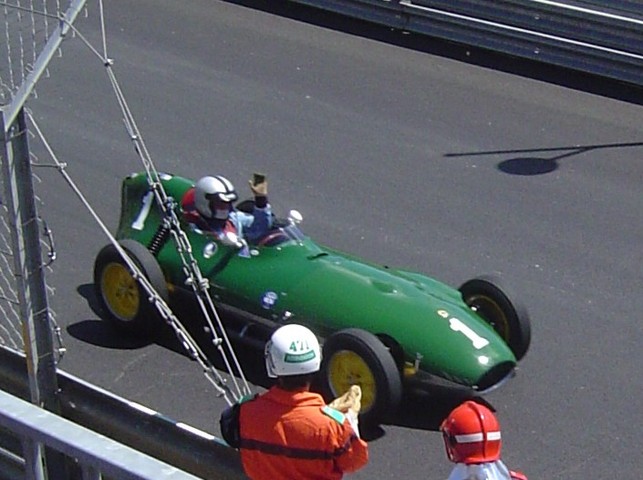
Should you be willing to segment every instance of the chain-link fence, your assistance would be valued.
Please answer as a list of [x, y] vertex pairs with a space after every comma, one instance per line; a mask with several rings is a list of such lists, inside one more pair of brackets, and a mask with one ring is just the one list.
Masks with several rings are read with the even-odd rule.
[[[0, 106], [3, 110], [3, 115], [15, 106], [23, 104], [26, 99], [19, 92], [21, 86], [26, 84], [26, 80], [38, 57], [38, 52], [43, 50], [50, 30], [53, 30], [48, 14], [50, 5], [43, 1], [43, 11], [47, 13], [41, 17], [42, 22], [38, 26], [33, 12], [27, 11], [19, 0], [2, 2], [3, 29], [2, 53], [0, 57]], [[16, 277], [16, 261], [13, 251], [13, 232], [12, 227], [16, 222], [12, 220], [7, 204], [6, 189], [0, 197], [0, 344], [23, 351], [24, 347]], [[0, 167], [5, 167], [6, 155], [4, 151], [0, 157]], [[7, 141], [2, 143], [5, 151]]]
[[0, 104], [5, 116], [5, 128], [12, 124], [18, 111], [24, 104], [42, 75], [46, 73], [51, 58], [59, 52], [60, 41], [69, 33], [70, 27], [80, 11], [84, 8], [85, 0], [0, 0], [0, 17], [2, 22], [0, 33]]
[[23, 351], [24, 347], [19, 309], [19, 302], [16, 288], [16, 281], [14, 273], [14, 261], [12, 249], [11, 234], [9, 222], [9, 213], [3, 201], [0, 205], [0, 344], [18, 350]]
[[[33, 326], [28, 322], [34, 318], [42, 318], [60, 341], [54, 313], [47, 305], [48, 290], [44, 281], [44, 272], [55, 256], [48, 228], [38, 212], [42, 205], [33, 187], [38, 181], [32, 177], [31, 166], [38, 163], [29, 150], [29, 134], [22, 110], [30, 96], [35, 95], [35, 85], [46, 71], [50, 60], [59, 50], [60, 44], [70, 30], [71, 23], [86, 4], [84, 0], [5, 0], [0, 2], [0, 16], [2, 23], [0, 34], [0, 121], [3, 133], [0, 144], [0, 170], [3, 188], [0, 195], [0, 344], [21, 351], [27, 350], [37, 341], [32, 335]], [[64, 351], [60, 342], [56, 353]]]
[[[4, 197], [4, 194], [0, 194], [0, 345], [21, 352], [25, 352], [25, 347], [20, 305], [19, 286], [16, 269], [18, 264], [14, 251], [13, 241], [15, 225]], [[38, 217], [38, 229], [40, 233], [41, 259], [42, 267], [46, 272], [50, 271], [56, 255], [51, 234], [45, 219]], [[47, 313], [54, 337], [57, 361], [61, 358], [65, 350], [54, 310], [49, 307]], [[45, 204], [35, 195], [34, 199], [37, 211], [44, 211]], [[46, 292], [48, 297], [54, 294], [54, 289], [45, 284]], [[29, 157], [34, 165], [38, 163], [38, 159], [32, 152]], [[3, 157], [0, 155], [0, 172], [3, 167]], [[40, 183], [36, 173], [34, 175], [36, 183]]]

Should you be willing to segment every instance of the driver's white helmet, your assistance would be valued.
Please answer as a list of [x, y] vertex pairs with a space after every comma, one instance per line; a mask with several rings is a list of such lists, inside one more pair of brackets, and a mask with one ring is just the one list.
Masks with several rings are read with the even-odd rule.
[[233, 185], [228, 179], [222, 176], [205, 176], [198, 180], [195, 185], [195, 206], [199, 213], [207, 218], [213, 218], [214, 214], [211, 207], [210, 202], [215, 198], [227, 203], [233, 202], [238, 198]]
[[314, 333], [303, 325], [290, 324], [281, 327], [273, 333], [265, 348], [265, 357], [267, 373], [270, 378], [314, 373], [320, 369], [321, 359], [321, 352], [319, 343]]

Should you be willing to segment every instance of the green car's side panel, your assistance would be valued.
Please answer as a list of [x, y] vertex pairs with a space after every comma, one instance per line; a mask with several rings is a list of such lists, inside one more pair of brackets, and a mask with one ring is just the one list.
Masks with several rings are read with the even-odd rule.
[[[309, 325], [326, 334], [343, 328], [356, 327], [378, 334], [385, 334], [395, 339], [404, 349], [408, 360], [419, 358], [422, 369], [465, 385], [475, 383], [492, 365], [506, 361], [515, 362], [513, 355], [507, 346], [487, 323], [480, 320], [471, 323], [472, 311], [454, 301], [453, 289], [437, 282], [430, 291], [418, 283], [407, 280], [390, 269], [384, 270], [336, 253], [330, 253], [307, 261], [314, 264], [314, 268], [305, 267], [306, 273], [287, 289], [287, 295], [280, 296], [275, 305], [300, 314]], [[304, 262], [294, 262], [295, 269]], [[462, 352], [472, 352], [468, 357]]]
[[[289, 320], [306, 324], [323, 336], [343, 328], [358, 327], [376, 334], [385, 334], [401, 345], [408, 361], [419, 362], [420, 370], [466, 385], [478, 385], [481, 378], [496, 365], [505, 364], [515, 365], [516, 360], [508, 346], [489, 325], [465, 305], [456, 289], [418, 273], [398, 270], [372, 264], [338, 251], [318, 245], [308, 238], [287, 241], [275, 247], [252, 247], [248, 256], [241, 256], [237, 250], [214, 241], [213, 236], [193, 231], [185, 225], [193, 253], [204, 276], [210, 280], [211, 291], [216, 300], [278, 323], [288, 314]], [[131, 238], [150, 246], [161, 222], [161, 210], [151, 196], [146, 176], [142, 174], [128, 176], [123, 182], [121, 219], [116, 238]], [[169, 283], [185, 289], [185, 274], [173, 241], [169, 241], [156, 255]], [[183, 195], [193, 184], [189, 179], [162, 174], [164, 190], [175, 201], [175, 211], [180, 215], [179, 203]]]

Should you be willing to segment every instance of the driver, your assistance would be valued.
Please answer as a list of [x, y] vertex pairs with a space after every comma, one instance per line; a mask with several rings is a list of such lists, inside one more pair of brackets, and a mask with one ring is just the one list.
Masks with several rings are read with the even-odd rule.
[[185, 220], [201, 231], [215, 235], [220, 238], [227, 233], [231, 232], [251, 242], [255, 242], [266, 234], [272, 227], [272, 221], [271, 208], [268, 202], [267, 193], [267, 180], [262, 176], [259, 182], [249, 181], [250, 188], [254, 196], [254, 205], [252, 213], [245, 213], [234, 208], [233, 204], [238, 197], [233, 185], [228, 179], [219, 175], [214, 176], [204, 176], [197, 181], [194, 187], [188, 190], [181, 201], [183, 216]]

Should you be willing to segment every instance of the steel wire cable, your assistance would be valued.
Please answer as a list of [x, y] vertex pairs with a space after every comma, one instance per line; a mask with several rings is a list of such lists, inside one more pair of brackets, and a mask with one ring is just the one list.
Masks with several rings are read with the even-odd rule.
[[243, 396], [251, 393], [250, 387], [211, 295], [209, 291], [209, 280], [203, 276], [195, 258], [188, 237], [181, 227], [175, 200], [167, 195], [163, 187], [161, 175], [155, 166], [116, 76], [113, 66], [115, 62], [107, 55], [107, 39], [102, 0], [99, 3], [101, 31], [102, 53], [72, 24], [67, 24], [74, 33], [100, 60], [106, 69], [107, 75], [123, 117], [124, 126], [138, 156], [144, 167], [149, 187], [164, 215], [163, 221], [167, 223], [181, 261], [186, 280], [186, 285], [190, 286], [207, 323], [212, 342], [222, 359], [234, 386], [234, 391], [213, 365], [205, 353], [136, 265], [114, 237], [70, 176], [66, 171], [67, 165], [59, 160], [40, 129], [30, 111], [26, 109], [30, 121], [48, 153], [53, 160], [56, 168], [93, 217], [123, 259], [135, 279], [142, 287], [148, 296], [148, 301], [154, 305], [163, 319], [172, 329], [181, 344], [191, 358], [198, 361], [208, 379], [230, 405]]

